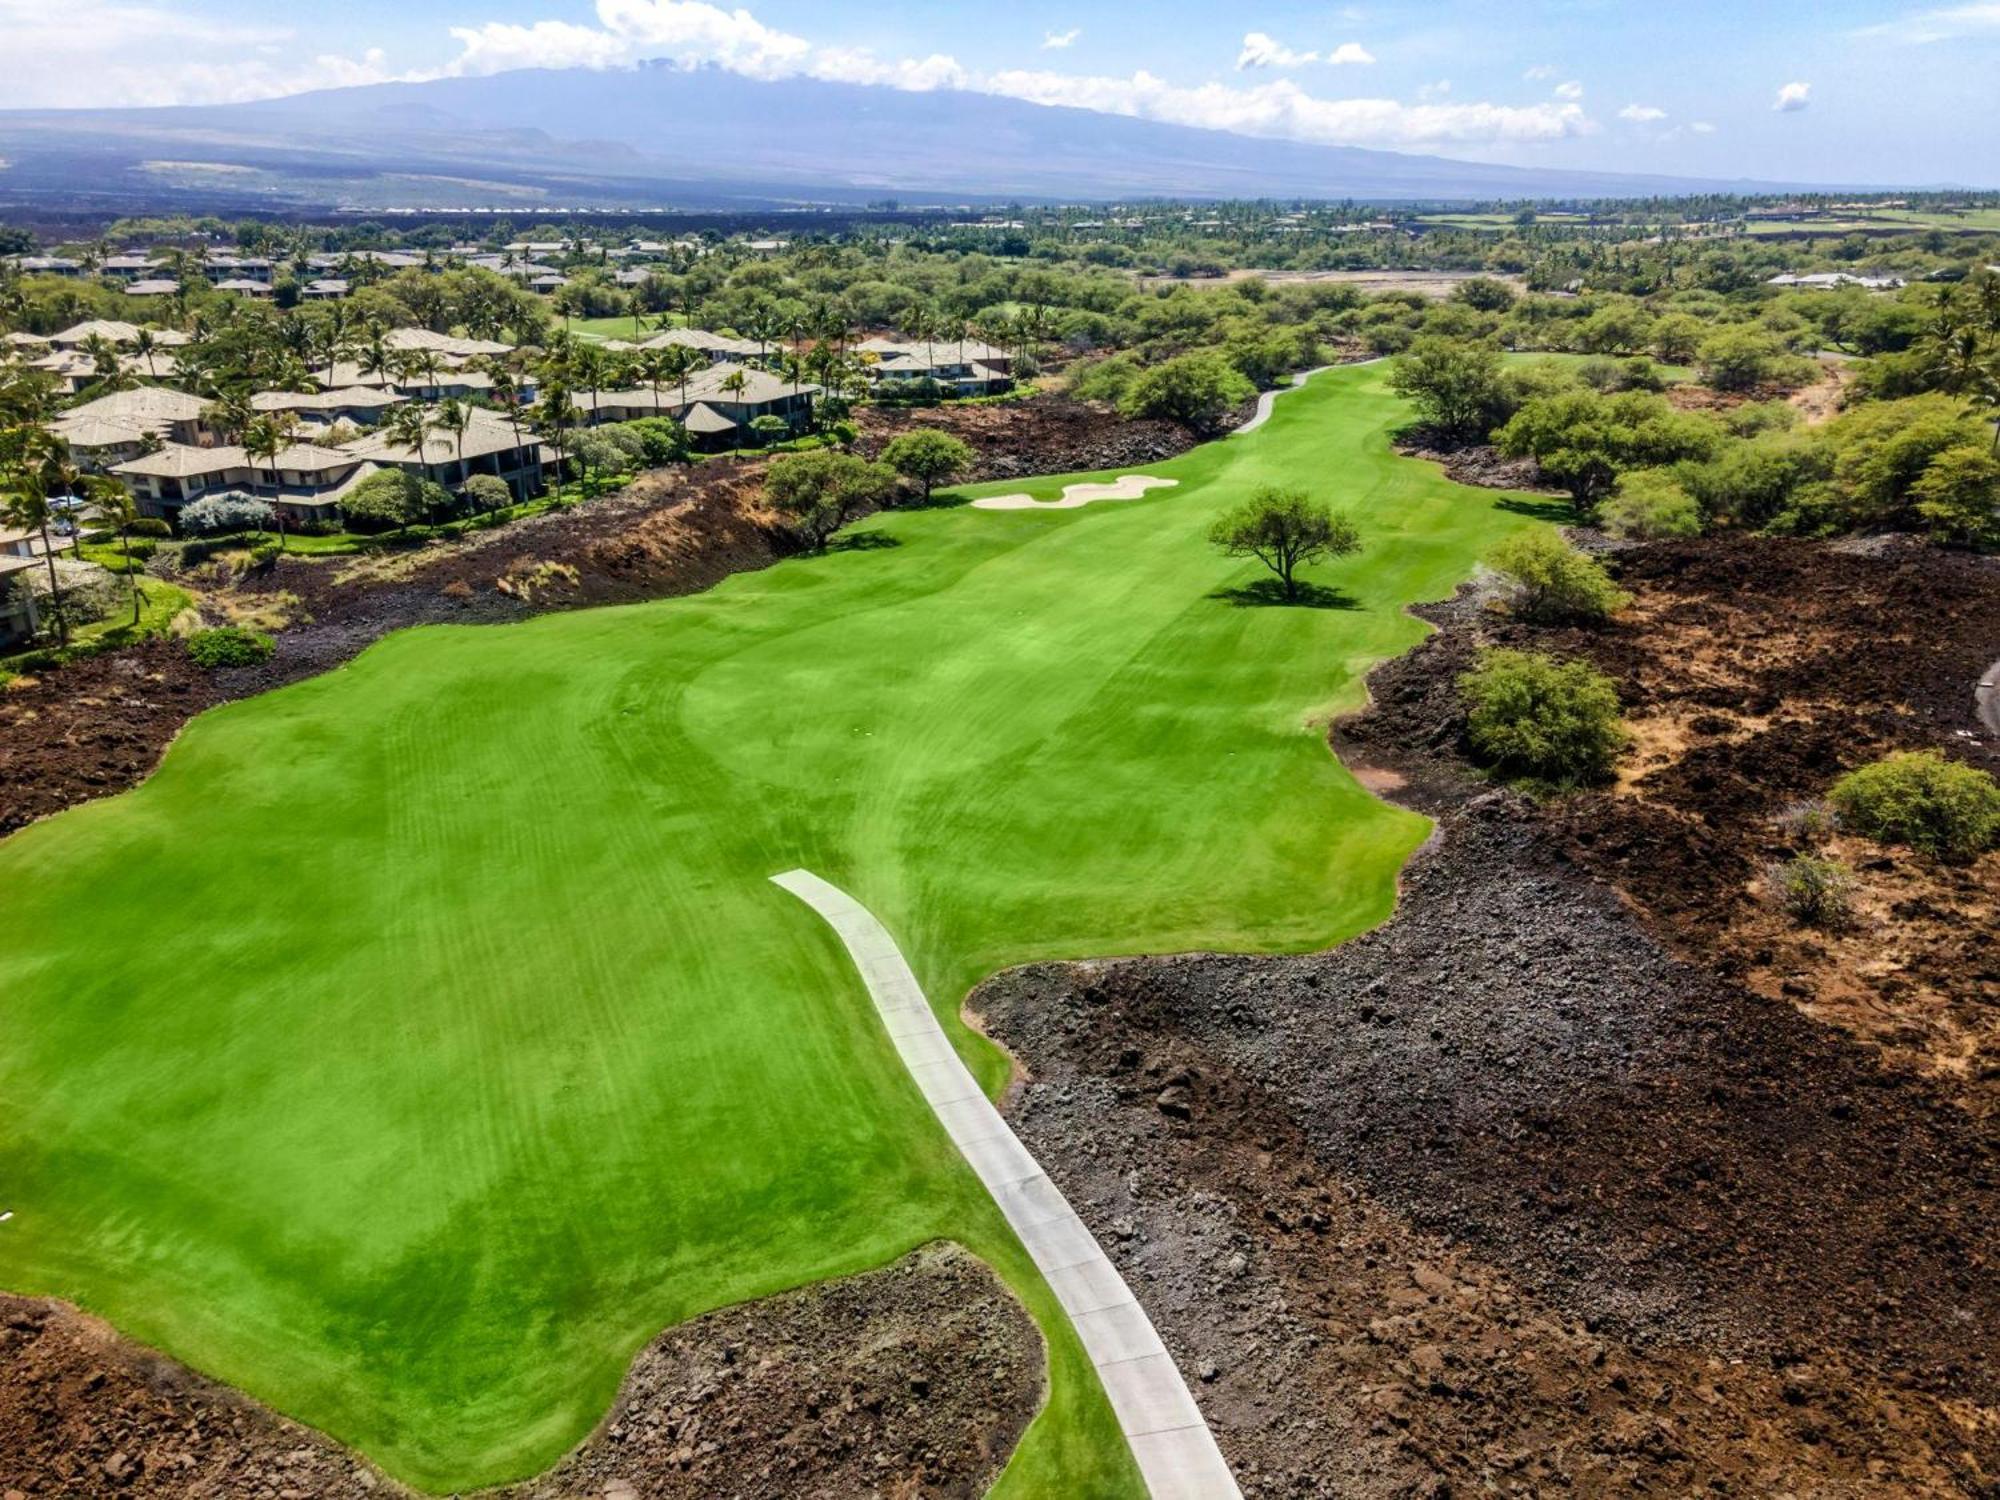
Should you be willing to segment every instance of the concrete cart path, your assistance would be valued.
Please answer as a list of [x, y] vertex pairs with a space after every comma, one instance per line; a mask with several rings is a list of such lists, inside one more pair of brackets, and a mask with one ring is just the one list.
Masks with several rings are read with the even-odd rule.
[[1975, 701], [1980, 718], [1991, 733], [2000, 737], [2000, 662], [1995, 662], [1975, 687]]
[[1144, 1312], [1092, 1235], [985, 1096], [959, 1059], [893, 938], [873, 915], [842, 891], [808, 872], [794, 869], [771, 879], [817, 911], [836, 931], [860, 970], [881, 1019], [913, 1079], [952, 1139], [993, 1197], [1067, 1313], [1106, 1391], [1151, 1495], [1157, 1500], [1236, 1500], [1241, 1494], [1184, 1380]]
[[1269, 420], [1277, 398], [1290, 391], [1301, 387], [1314, 376], [1333, 369], [1380, 363], [1385, 356], [1377, 356], [1366, 359], [1346, 362], [1338, 365], [1322, 365], [1290, 376], [1291, 384], [1259, 394], [1253, 416], [1231, 432], [1227, 436], [1238, 436], [1255, 431]]

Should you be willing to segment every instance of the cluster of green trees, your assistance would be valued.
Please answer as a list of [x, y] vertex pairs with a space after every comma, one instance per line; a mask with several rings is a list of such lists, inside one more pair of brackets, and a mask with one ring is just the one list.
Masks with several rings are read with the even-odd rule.
[[[1616, 382], [1592, 378], [1590, 367], [1508, 362], [1493, 341], [1428, 335], [1417, 339], [1397, 361], [1390, 379], [1436, 436], [1454, 442], [1492, 441], [1508, 455], [1532, 458], [1545, 479], [1569, 492], [1582, 515], [1628, 537], [1687, 536], [1722, 527], [1824, 536], [1858, 529], [1919, 529], [1942, 543], [1987, 546], [2000, 538], [2000, 308], [2000, 276], [1981, 274], [1944, 298], [1931, 325], [1904, 350], [1887, 356], [1899, 373], [1888, 381], [1864, 360], [1848, 409], [1820, 427], [1802, 428], [1797, 410], [1782, 401], [1751, 402], [1716, 412], [1684, 411], [1651, 389], [1642, 370]], [[1698, 344], [1709, 384], [1728, 393], [1771, 383], [1769, 366], [1754, 380], [1738, 343], [1762, 345], [1767, 335], [1731, 324]]]

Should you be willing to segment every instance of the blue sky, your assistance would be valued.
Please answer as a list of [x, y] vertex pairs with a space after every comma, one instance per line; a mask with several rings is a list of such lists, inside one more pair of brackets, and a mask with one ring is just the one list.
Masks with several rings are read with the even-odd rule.
[[773, 78], [802, 74], [915, 88], [969, 88], [1244, 132], [1494, 161], [1816, 181], [2000, 184], [2000, 0], [1901, 5], [1892, 0], [1486, 0], [1360, 3], [1026, 0], [997, 5], [925, 0], [754, 0], [740, 8], [674, 0], [291, 0], [0, 0], [0, 55], [16, 63], [0, 86], [0, 107], [203, 102], [394, 78], [550, 66], [618, 66], [663, 56]]

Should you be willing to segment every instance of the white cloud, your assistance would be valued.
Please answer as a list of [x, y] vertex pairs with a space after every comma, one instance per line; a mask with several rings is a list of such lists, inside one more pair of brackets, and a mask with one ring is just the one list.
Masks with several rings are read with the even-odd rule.
[[1590, 133], [1595, 127], [1578, 104], [1554, 104], [1514, 107], [1486, 103], [1408, 104], [1389, 99], [1326, 99], [1309, 94], [1288, 79], [1246, 88], [1213, 83], [1191, 87], [1174, 86], [1142, 70], [1126, 78], [1015, 71], [984, 76], [976, 86], [985, 91], [1047, 104], [1066, 105], [1181, 124], [1320, 143], [1388, 146], [1545, 141]]
[[1780, 87], [1772, 108], [1778, 112], [1795, 112], [1804, 110], [1809, 106], [1811, 86], [1808, 82], [1787, 82]]
[[1260, 32], [1250, 32], [1244, 36], [1241, 49], [1236, 64], [1238, 70], [1268, 67], [1295, 67], [1318, 61], [1318, 51], [1298, 51], [1285, 47], [1267, 34]]
[[1976, 33], [2000, 30], [2000, 0], [1980, 0], [1980, 2], [1923, 10], [1886, 22], [1859, 28], [1852, 34], [1865, 38], [1882, 38], [1910, 44], [1924, 45]]
[[1572, 80], [1557, 85], [1553, 91], [1554, 95], [1561, 99], [1572, 101], [1580, 100], [1584, 94], [1584, 85], [1579, 81]]
[[1334, 66], [1374, 64], [1377, 58], [1358, 42], [1344, 42], [1323, 55], [1316, 50], [1299, 51], [1284, 46], [1265, 33], [1252, 32], [1245, 35], [1236, 65], [1238, 70], [1269, 67], [1290, 68], [1321, 62]]
[[1636, 123], [1653, 123], [1667, 118], [1667, 111], [1656, 107], [1633, 103], [1625, 106], [1619, 112], [1619, 118]]
[[1081, 36], [1081, 28], [1072, 28], [1066, 31], [1061, 32], [1047, 31], [1041, 44], [1043, 49], [1056, 50], [1069, 48]]
[[1708, 135], [1716, 133], [1717, 127], [1712, 122], [1704, 121], [1693, 121], [1689, 127], [1695, 134]]
[[1539, 64], [1530, 67], [1524, 72], [1523, 77], [1525, 81], [1544, 81], [1555, 76], [1559, 71], [1556, 66], [1549, 64]]
[[33, 66], [9, 69], [5, 103], [11, 107], [68, 106], [91, 102], [135, 106], [231, 102], [380, 81], [392, 76], [379, 49], [357, 57], [304, 50], [292, 28], [263, 22], [235, 22], [206, 17], [169, 4], [124, 3], [120, 0], [66, 0], [58, 6], [41, 0], [0, 0], [0, 33], [8, 56], [33, 60]]
[[[492, 73], [527, 67], [606, 69], [662, 58], [683, 66], [716, 66], [759, 80], [801, 76], [914, 90], [959, 89], [1193, 126], [1319, 143], [1414, 148], [1532, 143], [1586, 134], [1598, 127], [1573, 98], [1520, 106], [1448, 100], [1443, 85], [1432, 85], [1414, 104], [1390, 98], [1328, 98], [1309, 92], [1290, 79], [1181, 86], [1140, 70], [1126, 77], [1029, 70], [988, 72], [966, 67], [951, 56], [881, 57], [865, 49], [824, 46], [759, 21], [751, 12], [690, 0], [596, 0], [596, 26], [564, 21], [494, 22], [450, 28], [459, 52], [439, 68], [397, 74], [381, 53], [296, 55], [296, 36], [284, 26], [220, 23], [174, 9], [168, 0], [0, 0], [0, 37], [43, 66], [9, 81], [9, 105], [221, 102], [378, 81]], [[1374, 60], [1358, 43], [1346, 43], [1314, 60], [1345, 65]], [[1246, 41], [1268, 44], [1268, 60], [1250, 66], [1287, 66], [1280, 57], [1306, 57], [1254, 32]]]
[[1449, 96], [1452, 90], [1452, 82], [1447, 79], [1441, 79], [1421, 86], [1418, 91], [1419, 99], [1426, 102]]
[[480, 75], [525, 68], [600, 68], [625, 62], [630, 54], [626, 41], [599, 29], [546, 19], [529, 25], [490, 23], [477, 27], [451, 27], [450, 34], [461, 46], [461, 54], [443, 71], [455, 75]]

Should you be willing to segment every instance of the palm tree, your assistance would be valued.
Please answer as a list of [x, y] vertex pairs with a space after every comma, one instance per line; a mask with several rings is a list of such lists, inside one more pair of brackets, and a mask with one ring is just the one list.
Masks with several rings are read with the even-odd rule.
[[66, 443], [45, 427], [35, 424], [9, 431], [4, 457], [0, 457], [0, 514], [11, 526], [38, 531], [48, 572], [51, 608], [57, 623], [59, 644], [68, 646], [69, 629], [49, 534], [51, 471], [65, 458]]
[[[427, 447], [429, 440], [439, 428], [432, 408], [418, 402], [411, 402], [392, 411], [382, 427], [383, 434], [391, 446], [409, 451], [415, 459], [420, 480], [429, 478]], [[427, 505], [425, 519], [427, 525], [432, 517]]]
[[556, 453], [555, 499], [560, 503], [563, 473], [566, 462], [568, 432], [577, 415], [565, 372], [558, 366], [543, 369], [538, 376], [541, 398], [531, 413], [535, 425], [548, 434]]
[[472, 406], [457, 397], [450, 397], [439, 403], [434, 412], [434, 426], [437, 431], [453, 438], [460, 483], [462, 487], [467, 477], [463, 449], [465, 435], [472, 421]]
[[143, 327], [138, 330], [133, 342], [134, 354], [145, 361], [150, 378], [157, 378], [155, 358], [159, 346], [156, 334], [152, 329]]
[[140, 621], [142, 598], [137, 582], [137, 572], [130, 546], [130, 526], [137, 517], [137, 509], [132, 496], [121, 483], [100, 474], [83, 477], [81, 490], [95, 506], [101, 518], [115, 528], [119, 536], [132, 607], [132, 624], [135, 628]]
[[[737, 397], [739, 404], [746, 391], [748, 383], [747, 372], [739, 367], [719, 382], [718, 391]], [[750, 430], [746, 421], [744, 425], [746, 431]]]
[[[279, 483], [275, 465], [278, 457], [292, 442], [292, 417], [269, 412], [255, 417], [243, 429], [241, 441], [245, 454], [257, 468], [270, 468], [272, 479], [272, 509], [277, 519], [281, 551], [287, 547], [283, 508], [277, 504]], [[253, 480], [253, 495], [257, 487]]]
[[644, 350], [636, 357], [635, 366], [639, 377], [647, 382], [654, 396], [654, 413], [656, 418], [663, 414], [662, 409], [661, 387], [673, 378], [673, 364], [669, 356], [669, 346]]

